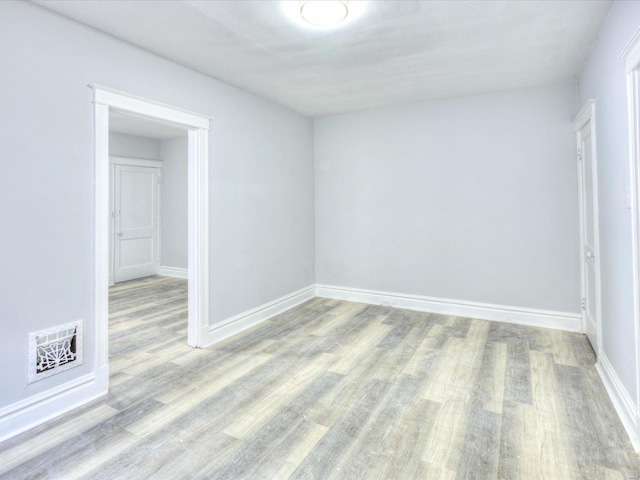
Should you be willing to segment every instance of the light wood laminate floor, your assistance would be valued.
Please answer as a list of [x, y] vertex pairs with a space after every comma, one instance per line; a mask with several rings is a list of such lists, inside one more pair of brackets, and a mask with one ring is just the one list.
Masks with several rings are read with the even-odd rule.
[[201, 479], [525, 479], [640, 479], [640, 464], [594, 368], [594, 355], [584, 336], [571, 333], [323, 299], [308, 302], [223, 343], [204, 350], [186, 347], [187, 282], [163, 277], [152, 277], [113, 286], [110, 296], [110, 350], [111, 382], [108, 396], [0, 444], [0, 479]]

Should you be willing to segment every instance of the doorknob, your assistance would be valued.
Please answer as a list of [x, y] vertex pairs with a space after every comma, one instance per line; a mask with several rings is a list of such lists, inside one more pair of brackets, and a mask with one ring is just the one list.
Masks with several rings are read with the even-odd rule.
[[122, 237], [123, 235], [123, 233], [122, 232], [118, 232], [118, 236]]
[[586, 254], [587, 258], [595, 258], [595, 255], [591, 252], [587, 252]]

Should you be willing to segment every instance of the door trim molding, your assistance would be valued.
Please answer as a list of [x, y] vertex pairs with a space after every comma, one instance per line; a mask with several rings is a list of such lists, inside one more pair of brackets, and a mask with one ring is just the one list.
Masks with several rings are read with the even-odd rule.
[[167, 122], [174, 125], [185, 127], [192, 129], [200, 129], [209, 130], [211, 117], [199, 113], [193, 112], [177, 107], [108, 87], [94, 83], [87, 86], [93, 89], [94, 93], [94, 103], [105, 105], [122, 112]]
[[119, 165], [135, 166], [155, 168], [162, 168], [164, 163], [160, 160], [144, 159], [140, 158], [126, 157], [116, 156], [110, 155], [109, 160], [110, 164]]
[[[640, 416], [640, 136], [637, 132], [640, 127], [640, 28], [624, 51], [627, 79], [627, 91], [629, 134], [629, 166], [630, 170], [629, 201], [631, 209], [632, 239], [633, 283], [635, 351], [636, 363], [636, 395], [635, 400], [636, 416]], [[636, 437], [640, 438], [640, 427], [636, 418]]]
[[576, 116], [574, 120], [575, 128], [578, 132], [588, 121], [592, 120], [595, 116], [596, 103], [596, 99], [589, 99], [582, 108]]
[[189, 304], [188, 309], [188, 344], [193, 347], [202, 347], [202, 336], [208, 329], [209, 286], [208, 235], [208, 146], [210, 118], [205, 116], [97, 84], [90, 84], [93, 91], [94, 119], [94, 274], [94, 314], [92, 322], [94, 334], [94, 372], [105, 393], [108, 389], [108, 346], [109, 214], [109, 109], [146, 118], [164, 121], [188, 130], [188, 246], [189, 250], [188, 271], [189, 282], [188, 287]]
[[[585, 253], [584, 249], [585, 235], [584, 189], [582, 181], [583, 175], [583, 162], [581, 158], [581, 130], [589, 122], [590, 126], [592, 152], [592, 164], [593, 202], [594, 243], [595, 259], [594, 263], [595, 277], [596, 328], [597, 344], [593, 347], [598, 357], [602, 354], [602, 326], [601, 303], [601, 272], [599, 226], [598, 189], [597, 143], [596, 132], [596, 99], [589, 99], [577, 115], [575, 119], [576, 153], [579, 194], [580, 263], [581, 281], [581, 297], [586, 298], [585, 276], [584, 263]], [[586, 324], [587, 320], [584, 307], [581, 311], [583, 332], [587, 331]]]

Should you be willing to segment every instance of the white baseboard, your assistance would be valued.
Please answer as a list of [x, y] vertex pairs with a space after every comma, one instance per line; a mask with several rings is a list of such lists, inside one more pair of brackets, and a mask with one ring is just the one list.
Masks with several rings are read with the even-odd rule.
[[640, 452], [639, 421], [639, 416], [636, 406], [628, 392], [622, 383], [615, 370], [602, 350], [598, 355], [598, 360], [596, 364], [596, 369], [622, 422], [623, 425], [636, 452]]
[[579, 314], [515, 307], [421, 296], [341, 287], [321, 285], [316, 285], [316, 295], [321, 297], [402, 308], [439, 314], [461, 316], [472, 318], [506, 322], [531, 326], [550, 328], [578, 332], [582, 332], [581, 318]]
[[178, 278], [183, 279], [188, 279], [188, 269], [184, 268], [176, 267], [164, 266], [160, 266], [158, 274], [162, 276], [166, 276]]
[[316, 296], [315, 287], [312, 285], [299, 290], [252, 309], [210, 326], [207, 339], [203, 339], [203, 347], [206, 347], [245, 330], [259, 323], [267, 320], [285, 311], [309, 300]]
[[0, 409], [0, 442], [23, 432], [104, 395], [107, 393], [107, 388], [101, 378], [97, 379], [95, 373], [89, 373], [61, 385], [6, 406]]

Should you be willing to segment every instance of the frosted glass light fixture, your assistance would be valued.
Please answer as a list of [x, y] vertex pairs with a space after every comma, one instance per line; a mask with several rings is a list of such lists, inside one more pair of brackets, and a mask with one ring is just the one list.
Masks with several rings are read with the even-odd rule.
[[307, 22], [313, 25], [323, 27], [329, 27], [337, 25], [344, 21], [347, 17], [349, 13], [348, 1], [330, 0], [309, 0], [300, 2], [300, 16]]

